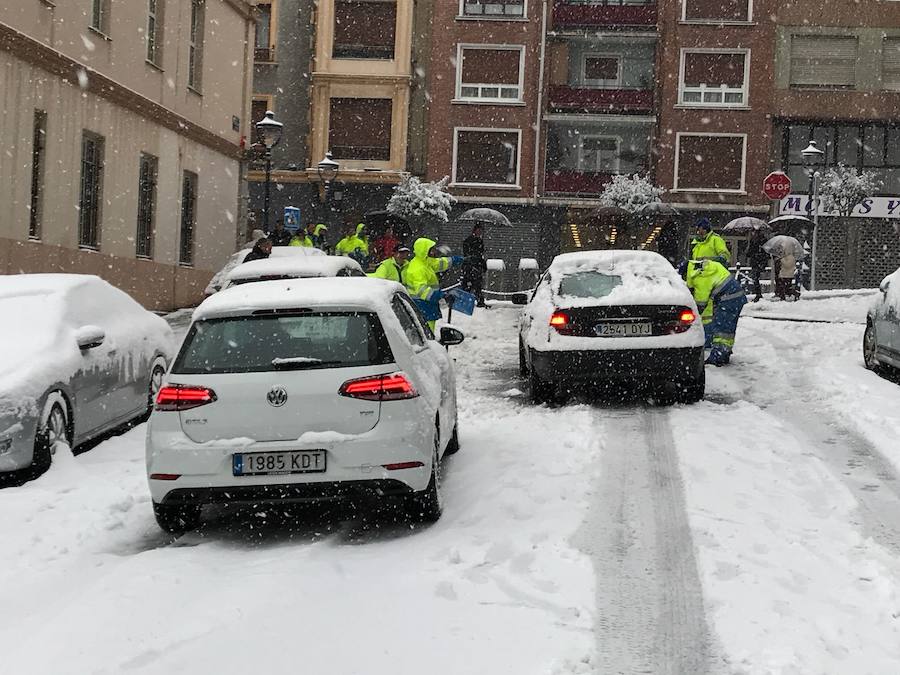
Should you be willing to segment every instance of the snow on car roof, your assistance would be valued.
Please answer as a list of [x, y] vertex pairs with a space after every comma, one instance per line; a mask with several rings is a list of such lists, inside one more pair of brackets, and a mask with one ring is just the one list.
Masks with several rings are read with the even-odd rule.
[[629, 272], [636, 271], [662, 273], [666, 275], [670, 273], [674, 274], [675, 270], [667, 260], [657, 253], [649, 251], [627, 250], [595, 250], [562, 254], [555, 257], [550, 266], [550, 270], [560, 273], [586, 268], [611, 271], [618, 270]]
[[344, 257], [292, 256], [263, 259], [243, 263], [231, 270], [227, 276], [228, 281], [253, 279], [263, 276], [327, 277], [336, 276], [340, 270], [351, 268], [362, 273], [362, 269], [356, 261]]
[[375, 310], [386, 306], [394, 294], [404, 288], [395, 282], [371, 278], [349, 277], [331, 277], [297, 280], [276, 280], [232, 286], [206, 299], [194, 312], [194, 320], [246, 314], [258, 309], [282, 309], [316, 307], [343, 307]]
[[47, 274], [22, 274], [0, 275], [0, 299], [11, 297], [16, 297], [28, 295], [45, 295], [63, 293], [78, 286], [100, 280], [97, 276], [93, 275], [45, 273]]
[[270, 256], [270, 258], [286, 258], [309, 257], [322, 257], [327, 255], [321, 250], [313, 247], [297, 246], [273, 246]]

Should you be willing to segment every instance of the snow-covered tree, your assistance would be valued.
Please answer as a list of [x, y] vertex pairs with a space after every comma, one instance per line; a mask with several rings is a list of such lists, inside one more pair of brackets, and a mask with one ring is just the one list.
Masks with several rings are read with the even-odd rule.
[[875, 173], [870, 171], [857, 172], [855, 168], [841, 164], [828, 169], [821, 175], [819, 191], [825, 211], [830, 212], [837, 212], [842, 216], [847, 217], [851, 215], [855, 207], [864, 200], [873, 196], [880, 186], [881, 182]]
[[605, 185], [600, 195], [600, 201], [603, 206], [619, 207], [633, 213], [643, 205], [661, 201], [660, 197], [666, 190], [653, 184], [648, 177], [637, 174], [632, 175], [615, 175], [610, 183]]
[[413, 175], [407, 175], [401, 179], [400, 183], [396, 186], [387, 206], [387, 211], [392, 214], [406, 219], [417, 218], [433, 218], [443, 223], [448, 222], [450, 210], [457, 199], [447, 192], [449, 182], [449, 176], [435, 182], [423, 182]]

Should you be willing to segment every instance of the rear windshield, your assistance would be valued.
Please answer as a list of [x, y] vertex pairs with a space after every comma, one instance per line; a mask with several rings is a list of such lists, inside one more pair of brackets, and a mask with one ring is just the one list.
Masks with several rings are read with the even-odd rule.
[[609, 295], [616, 287], [621, 285], [622, 281], [621, 276], [604, 274], [596, 271], [585, 271], [566, 275], [561, 278], [559, 294], [563, 296], [569, 296], [583, 298], [600, 298]]
[[379, 320], [374, 313], [323, 313], [305, 312], [287, 315], [281, 314], [217, 319], [197, 322], [191, 328], [172, 369], [173, 374], [209, 374], [354, 367], [393, 363], [393, 357]]

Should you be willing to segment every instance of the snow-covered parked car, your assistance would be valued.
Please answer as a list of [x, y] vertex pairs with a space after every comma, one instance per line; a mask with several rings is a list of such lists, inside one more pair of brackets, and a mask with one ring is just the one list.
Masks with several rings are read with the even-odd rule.
[[192, 324], [158, 397], [148, 425], [146, 453], [149, 483], [156, 518], [162, 529], [177, 533], [197, 526], [204, 503], [258, 503], [361, 497], [396, 497], [424, 519], [437, 520], [442, 510], [440, 459], [458, 449], [455, 377], [445, 346], [460, 343], [464, 335], [453, 327], [443, 327], [439, 343], [420, 318], [402, 285], [377, 279], [325, 278], [258, 282], [228, 288], [204, 301], [195, 311]]
[[222, 288], [259, 281], [327, 277], [362, 277], [366, 276], [358, 262], [348, 257], [338, 256], [281, 256], [247, 262], [239, 265], [230, 271]]
[[541, 279], [532, 295], [516, 294], [512, 301], [525, 306], [520, 319], [519, 340], [520, 370], [529, 378], [532, 396], [537, 402], [561, 398], [573, 385], [584, 384], [604, 388], [614, 385], [651, 393], [662, 399], [676, 399], [688, 402], [700, 400], [704, 394], [704, 334], [695, 302], [685, 283], [666, 259], [654, 252], [609, 250], [572, 253], [557, 256]]
[[[205, 295], [210, 296], [222, 290], [230, 273], [242, 264], [245, 258], [252, 248], [249, 246], [231, 255], [223, 267], [212, 277], [205, 290]], [[292, 246], [277, 246], [273, 248], [269, 259], [323, 257], [327, 256], [324, 252], [316, 248]]]
[[68, 274], [26, 274], [0, 276], [0, 316], [4, 317], [0, 337], [0, 472], [33, 467], [38, 471], [48, 467], [58, 442], [74, 447], [148, 412], [175, 348], [173, 333], [165, 320], [147, 311], [127, 294], [95, 276]]
[[867, 319], [863, 342], [863, 352], [865, 365], [872, 370], [884, 366], [900, 369], [900, 268], [890, 275], [884, 278], [880, 285], [880, 296], [868, 311]]

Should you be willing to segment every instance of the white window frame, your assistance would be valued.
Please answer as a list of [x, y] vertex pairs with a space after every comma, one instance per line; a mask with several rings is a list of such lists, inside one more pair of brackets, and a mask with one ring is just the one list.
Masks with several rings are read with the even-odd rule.
[[619, 173], [620, 169], [621, 138], [619, 136], [600, 134], [589, 134], [585, 135], [579, 135], [577, 154], [577, 168], [579, 172], [605, 173], [607, 170], [598, 168], [595, 166], [587, 169], [584, 165], [584, 142], [587, 140], [612, 140], [615, 144], [615, 158], [614, 165], [608, 172], [615, 174]]
[[94, 31], [104, 36], [108, 36], [110, 29], [110, 20], [111, 4], [110, 0], [91, 0], [91, 7], [89, 27]]
[[[528, 19], [528, 0], [523, 0], [523, 11], [522, 15], [502, 15], [490, 14], [470, 15], [465, 13], [465, 8], [466, 0], [459, 0], [458, 11], [457, 18], [467, 20], [492, 21], [522, 21]], [[483, 0], [479, 4], [489, 4], [489, 0], [486, 2]]]
[[754, 19], [754, 4], [753, 0], [747, 0], [748, 6], [748, 17], [746, 21], [729, 19], [696, 19], [687, 17], [687, 4], [689, 0], [681, 0], [681, 8], [680, 21], [683, 23], [700, 24], [729, 25], [743, 25], [753, 23]]
[[164, 18], [164, 9], [163, 4], [164, 0], [147, 0], [146, 55], [146, 62], [154, 66], [159, 67], [161, 62], [164, 26], [159, 22]]
[[[523, 104], [525, 60], [525, 45], [459, 43], [457, 47], [456, 62], [456, 73], [455, 96], [454, 101], [500, 104]], [[462, 89], [464, 85], [462, 81], [463, 63], [463, 50], [495, 50], [520, 51], [518, 85], [504, 85], [493, 83], [464, 83], [468, 87], [478, 87], [479, 96], [464, 95]], [[511, 98], [499, 96], [501, 91], [515, 89], [517, 94], [516, 98]], [[486, 89], [497, 89], [498, 97], [493, 97], [479, 95]]]
[[[581, 77], [583, 85], [605, 89], [610, 89], [621, 88], [623, 71], [623, 58], [622, 54], [613, 53], [587, 52], [582, 55], [581, 64]], [[617, 74], [615, 80], [605, 80], [591, 79], [587, 77], [587, 60], [591, 58], [600, 58], [615, 59], [617, 62]]]
[[[453, 127], [451, 186], [484, 188], [514, 190], [521, 190], [521, 162], [522, 130], [517, 128], [471, 127]], [[477, 183], [459, 182], [457, 178], [458, 140], [458, 132], [483, 132], [506, 133], [515, 133], [517, 137], [516, 164], [516, 177], [515, 184], [503, 183]]]
[[[740, 133], [716, 133], [694, 132], [676, 132], [673, 185], [673, 191], [682, 192], [713, 193], [746, 194], [747, 143], [748, 135]], [[743, 139], [742, 148], [741, 183], [739, 189], [707, 188], [679, 188], [679, 171], [680, 145], [682, 137], [714, 137], [739, 138]]]
[[[749, 92], [751, 53], [751, 49], [701, 48], [681, 48], [680, 53], [678, 97], [678, 106], [705, 108], [749, 108]], [[740, 54], [744, 56], [744, 76], [743, 83], [740, 89], [723, 85], [719, 87], [708, 87], [704, 84], [698, 87], [686, 87], [684, 82], [686, 58], [688, 54]], [[741, 102], [726, 102], [726, 95], [740, 93], [741, 97]], [[685, 93], [700, 94], [700, 101], [685, 101]], [[705, 99], [716, 94], [721, 94], [721, 101], [710, 101]]]

